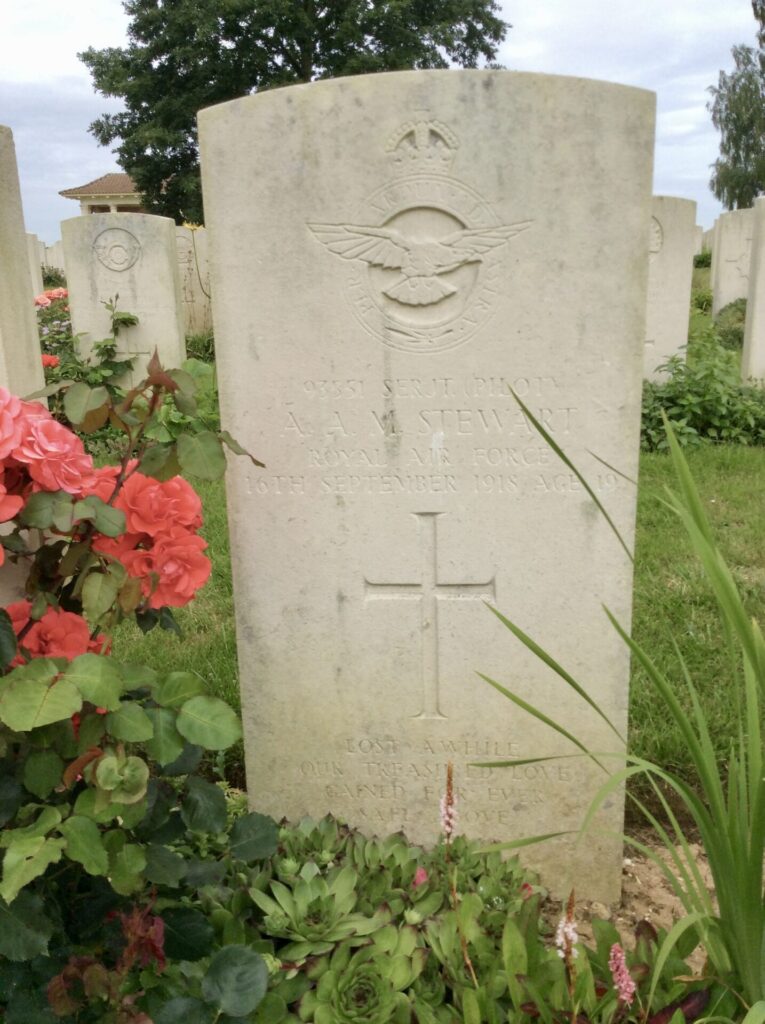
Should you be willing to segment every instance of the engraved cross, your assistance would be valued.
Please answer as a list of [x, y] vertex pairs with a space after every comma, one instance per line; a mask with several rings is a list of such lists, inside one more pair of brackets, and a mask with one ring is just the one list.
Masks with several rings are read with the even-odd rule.
[[418, 522], [422, 560], [420, 581], [381, 583], [365, 579], [365, 600], [415, 600], [420, 602], [421, 626], [421, 655], [422, 711], [414, 718], [427, 719], [444, 719], [439, 704], [439, 653], [438, 602], [445, 599], [496, 599], [495, 577], [484, 583], [439, 583], [437, 521], [440, 512], [414, 513]]

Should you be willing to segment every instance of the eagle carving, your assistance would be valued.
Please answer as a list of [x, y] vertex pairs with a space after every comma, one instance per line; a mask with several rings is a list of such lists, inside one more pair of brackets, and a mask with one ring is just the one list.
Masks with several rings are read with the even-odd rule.
[[531, 225], [532, 221], [524, 221], [509, 225], [458, 230], [437, 240], [427, 241], [409, 239], [399, 231], [390, 228], [355, 225], [309, 224], [311, 231], [329, 251], [347, 260], [360, 260], [388, 270], [400, 270], [401, 276], [382, 292], [398, 302], [410, 306], [425, 306], [432, 305], [457, 292], [457, 288], [441, 277], [468, 263], [482, 262], [483, 254], [500, 247]]

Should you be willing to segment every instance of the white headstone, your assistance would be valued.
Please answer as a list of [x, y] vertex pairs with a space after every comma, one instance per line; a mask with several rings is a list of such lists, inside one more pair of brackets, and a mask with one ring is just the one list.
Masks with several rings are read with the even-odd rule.
[[664, 196], [653, 196], [649, 247], [649, 265], [644, 374], [648, 379], [659, 379], [662, 375], [656, 370], [672, 356], [681, 354], [687, 342], [696, 230], [695, 225], [696, 203], [686, 199]]
[[751, 260], [744, 341], [741, 366], [742, 380], [746, 381], [751, 378], [765, 382], [765, 197], [755, 199]]
[[713, 295], [713, 314], [715, 315], [728, 304], [740, 298], [745, 298], [748, 292], [749, 270], [752, 237], [754, 222], [754, 211], [750, 208], [727, 212], [720, 215], [715, 226], [712, 281]]
[[175, 242], [175, 225], [172, 219], [150, 215], [109, 213], [81, 216], [61, 222], [73, 332], [84, 335], [83, 354], [88, 356], [93, 343], [110, 336], [110, 315], [104, 304], [118, 296], [117, 309], [139, 316], [139, 325], [121, 329], [118, 338], [119, 353], [136, 355], [132, 379], [138, 382], [145, 374], [146, 365], [156, 347], [165, 368], [179, 367], [185, 358], [185, 343]]
[[36, 316], [32, 298], [32, 289], [15, 151], [11, 129], [0, 125], [0, 385], [13, 393], [23, 396], [33, 393], [44, 386], [44, 381]]
[[206, 232], [204, 228], [196, 228], [176, 227], [176, 240], [181, 286], [185, 331], [187, 336], [202, 334], [212, 329], [212, 315], [210, 295], [210, 278], [208, 262]]
[[703, 251], [704, 245], [704, 231], [702, 225], [695, 225], [695, 236], [694, 255], [698, 255]]
[[39, 240], [35, 233], [27, 233], [26, 237], [27, 257], [32, 290], [32, 299], [42, 293], [44, 289], [42, 274], [42, 267], [39, 248]]
[[46, 247], [46, 266], [56, 269], [65, 274], [65, 264], [63, 252], [63, 243], [58, 241]]
[[[580, 759], [496, 769], [474, 767], [472, 762], [575, 753], [574, 749], [477, 678], [480, 669], [560, 720], [596, 750], [619, 750], [618, 742], [557, 677], [526, 651], [484, 606], [487, 601], [514, 619], [581, 679], [620, 728], [626, 727], [629, 656], [603, 618], [603, 602], [630, 623], [632, 566], [580, 484], [529, 425], [510, 394], [513, 387], [593, 482], [629, 539], [634, 532], [635, 488], [586, 453], [591, 450], [632, 477], [637, 468], [655, 96], [641, 90], [579, 79], [503, 72], [433, 71], [361, 76], [275, 90], [202, 111], [199, 119], [219, 380], [225, 427], [270, 466], [265, 473], [235, 459], [229, 493], [249, 793], [254, 806], [280, 817], [334, 812], [370, 833], [403, 830], [416, 842], [436, 841], [446, 762], [454, 761], [464, 833], [495, 840], [577, 828], [604, 775]], [[611, 900], [620, 890], [621, 844], [622, 799], [615, 793], [585, 846], [564, 839], [534, 847], [528, 856], [554, 888]]]

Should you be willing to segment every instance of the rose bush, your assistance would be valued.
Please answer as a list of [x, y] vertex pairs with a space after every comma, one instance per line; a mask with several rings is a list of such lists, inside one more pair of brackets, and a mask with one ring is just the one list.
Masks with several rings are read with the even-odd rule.
[[[87, 992], [102, 968], [76, 954], [82, 931], [93, 923], [79, 901], [122, 919], [129, 947], [143, 927], [161, 947], [161, 929], [147, 909], [156, 882], [184, 874], [183, 860], [169, 850], [172, 828], [184, 821], [200, 832], [217, 825], [218, 788], [194, 773], [204, 750], [224, 750], [242, 735], [237, 716], [225, 702], [207, 695], [200, 676], [176, 671], [162, 676], [140, 664], [122, 664], [109, 655], [112, 631], [126, 618], [135, 617], [144, 631], [155, 626], [177, 630], [171, 611], [188, 603], [210, 575], [199, 496], [179, 472], [208, 477], [225, 469], [223, 443], [242, 451], [228, 435], [194, 430], [167, 441], [154, 439], [159, 411], [168, 400], [187, 411], [194, 408], [194, 379], [182, 371], [165, 371], [154, 356], [145, 380], [127, 392], [60, 378], [28, 401], [0, 389], [0, 563], [13, 561], [23, 582], [5, 586], [0, 614], [0, 1009], [7, 1000], [7, 965], [30, 964], [12, 984], [36, 991], [32, 1006], [25, 996], [7, 1019], [48, 1019], [41, 998], [62, 1015], [78, 1002], [72, 993], [82, 981]], [[97, 467], [79, 435], [55, 418], [39, 399], [56, 393], [67, 420], [86, 434], [107, 422], [122, 439], [116, 465]], [[64, 967], [49, 995], [33, 980], [41, 957], [49, 957], [51, 948], [72, 952], [66, 964], [49, 961], [48, 979]], [[120, 1022], [145, 1020], [112, 977], [108, 997]], [[143, 908], [126, 913], [129, 900], [138, 900]], [[41, 297], [53, 303], [64, 299], [51, 293]]]

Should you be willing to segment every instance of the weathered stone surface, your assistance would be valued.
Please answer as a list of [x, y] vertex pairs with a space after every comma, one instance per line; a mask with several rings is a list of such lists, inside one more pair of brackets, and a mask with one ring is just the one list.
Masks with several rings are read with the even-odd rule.
[[195, 335], [207, 332], [212, 329], [212, 315], [210, 295], [210, 276], [208, 262], [206, 232], [204, 228], [191, 229], [184, 227], [177, 227], [175, 233], [182, 295], [184, 324], [186, 335]]
[[10, 128], [0, 125], [0, 385], [14, 393], [24, 396], [39, 390], [44, 384], [39, 341], [28, 258], [27, 240], [25, 233], [13, 136]]
[[696, 225], [694, 229], [695, 233], [694, 255], [698, 255], [703, 251], [704, 245], [704, 228], [700, 225]]
[[118, 351], [136, 356], [132, 378], [139, 381], [145, 374], [146, 365], [156, 347], [164, 367], [178, 367], [185, 358], [185, 343], [175, 242], [175, 224], [171, 219], [151, 215], [110, 213], [81, 216], [64, 221], [61, 226], [74, 333], [84, 333], [83, 354], [89, 355], [93, 343], [110, 336], [110, 314], [103, 304], [118, 295], [118, 310], [139, 316], [139, 325], [121, 329], [118, 338]]
[[60, 240], [46, 247], [46, 266], [59, 270], [65, 273], [65, 263], [63, 251], [63, 244]]
[[750, 208], [727, 212], [720, 215], [715, 224], [712, 264], [713, 314], [717, 314], [723, 308], [731, 302], [747, 296], [748, 288], [751, 246], [754, 221], [754, 211]]
[[682, 198], [655, 195], [653, 199], [649, 247], [649, 265], [644, 362], [644, 375], [651, 380], [665, 376], [656, 370], [672, 356], [681, 354], [687, 341], [694, 254], [696, 243], [696, 203]]
[[26, 233], [26, 237], [27, 257], [32, 290], [32, 298], [42, 293], [44, 287], [43, 284], [40, 251], [40, 243], [36, 234], [30, 233]]
[[[575, 748], [505, 699], [475, 674], [482, 670], [559, 720], [596, 750], [621, 750], [621, 744], [596, 715], [497, 621], [484, 604], [494, 604], [544, 645], [588, 687], [621, 732], [626, 726], [629, 656], [603, 617], [603, 602], [627, 625], [631, 606], [631, 564], [579, 482], [528, 423], [510, 393], [514, 389], [589, 478], [630, 542], [635, 516], [635, 488], [588, 455], [588, 449], [634, 478], [637, 469], [655, 97], [641, 90], [576, 79], [502, 72], [435, 71], [355, 77], [275, 90], [201, 112], [199, 120], [219, 378], [225, 427], [270, 467], [264, 472], [234, 459], [229, 496], [249, 792], [254, 806], [280, 817], [334, 812], [371, 833], [404, 829], [415, 841], [435, 841], [447, 761], [454, 761], [463, 831], [492, 840], [576, 829], [604, 774], [579, 757], [491, 770], [475, 762], [574, 754]], [[620, 831], [623, 803], [616, 793], [598, 819], [599, 832], [577, 848], [568, 836], [526, 851], [554, 888], [611, 900], [620, 890], [621, 845], [601, 830]]]
[[751, 269], [749, 279], [744, 343], [742, 355], [741, 370], [742, 380], [746, 381], [750, 378], [765, 382], [765, 198], [755, 199], [751, 260]]

